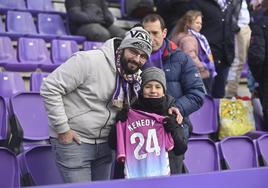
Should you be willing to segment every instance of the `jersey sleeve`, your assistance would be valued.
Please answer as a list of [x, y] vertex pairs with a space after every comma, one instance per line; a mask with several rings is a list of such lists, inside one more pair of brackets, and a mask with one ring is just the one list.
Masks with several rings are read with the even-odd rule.
[[165, 147], [167, 148], [164, 148], [168, 151], [171, 151], [174, 147], [174, 141], [170, 133], [165, 132], [164, 134], [165, 138]]
[[120, 161], [124, 161], [126, 156], [125, 143], [125, 138], [124, 140], [125, 136], [124, 125], [120, 120], [116, 125], [117, 137], [117, 160]]

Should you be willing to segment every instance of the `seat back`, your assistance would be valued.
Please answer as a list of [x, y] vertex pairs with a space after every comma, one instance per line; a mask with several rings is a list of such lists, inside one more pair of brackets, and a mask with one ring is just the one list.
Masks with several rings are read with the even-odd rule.
[[268, 166], [268, 132], [267, 134], [260, 137], [256, 140], [257, 146], [258, 152], [259, 150], [259, 156], [260, 154], [263, 164], [263, 165]]
[[18, 57], [20, 61], [20, 62], [24, 63], [35, 64], [51, 64], [50, 55], [45, 42], [43, 39], [35, 38], [28, 38], [20, 37], [18, 43]]
[[25, 1], [23, 0], [0, 0], [0, 7], [3, 8], [8, 9], [6, 10], [11, 9], [20, 9], [22, 10], [26, 9]]
[[185, 154], [185, 156], [184, 163], [186, 168], [189, 173], [197, 173], [214, 171], [218, 171], [220, 168], [219, 161], [219, 157], [215, 143], [211, 140], [207, 138], [190, 138], [188, 144], [188, 148]]
[[5, 98], [9, 98], [13, 95], [19, 92], [23, 92], [26, 91], [25, 85], [23, 80], [21, 76], [17, 73], [11, 72], [0, 72], [0, 95]]
[[256, 151], [253, 142], [249, 137], [245, 136], [235, 136], [231, 137], [227, 137], [220, 141], [219, 146], [222, 161], [224, 162], [225, 166], [224, 168], [231, 169], [240, 169], [257, 167], [257, 160]]
[[11, 108], [24, 133], [23, 138], [24, 140], [35, 141], [45, 140], [49, 138], [48, 129], [48, 119], [47, 114], [44, 107], [43, 101], [39, 93], [25, 92], [23, 93], [19, 93], [11, 98]]
[[1, 15], [0, 18], [0, 31], [1, 33], [6, 32], [5, 26], [3, 22]]
[[7, 106], [3, 97], [0, 96], [0, 141], [5, 140], [7, 139], [8, 131], [8, 111]]
[[34, 92], [40, 92], [40, 90], [43, 80], [50, 74], [48, 73], [42, 73], [38, 72], [34, 72], [31, 74], [30, 81], [30, 90]]
[[19, 171], [18, 162], [15, 155], [12, 152], [5, 148], [0, 147], [0, 183], [1, 187], [18, 187], [20, 186], [19, 175]]
[[43, 145], [41, 146], [36, 146], [24, 152], [25, 153], [21, 156], [25, 159], [20, 160], [20, 161], [25, 163], [25, 165], [21, 165], [22, 167], [25, 166], [26, 169], [22, 169], [22, 171], [27, 173], [30, 174], [33, 184], [38, 186], [41, 185], [45, 185], [60, 184], [64, 183], [55, 162], [55, 158], [54, 154], [50, 145]]
[[218, 129], [217, 124], [218, 124], [217, 115], [217, 109], [213, 99], [209, 96], [205, 96], [203, 105], [200, 109], [193, 113], [189, 116], [191, 122], [193, 126], [193, 131], [191, 131], [195, 134], [207, 134], [216, 133], [217, 129]]
[[61, 36], [62, 35], [67, 35], [67, 33], [63, 20], [60, 15], [56, 14], [51, 14], [39, 13], [38, 16], [38, 21], [37, 19], [38, 24], [38, 28], [39, 34], [45, 34]]
[[36, 34], [37, 32], [32, 15], [28, 12], [14, 11], [8, 11], [7, 14], [7, 31], [11, 33], [30, 34]]
[[61, 64], [67, 60], [72, 54], [78, 51], [79, 51], [78, 45], [76, 41], [68, 40], [60, 40], [54, 39], [56, 40], [52, 40], [52, 44], [51, 48], [52, 54], [52, 59], [55, 65], [56, 64]]
[[27, 8], [30, 10], [48, 11], [52, 11], [54, 10], [51, 0], [27, 0]]
[[87, 51], [88, 50], [93, 50], [97, 49], [103, 45], [103, 42], [89, 41], [85, 41], [83, 45], [83, 50]]
[[5, 63], [17, 63], [17, 54], [15, 48], [13, 47], [11, 39], [8, 37], [1, 36], [0, 39], [0, 64]]

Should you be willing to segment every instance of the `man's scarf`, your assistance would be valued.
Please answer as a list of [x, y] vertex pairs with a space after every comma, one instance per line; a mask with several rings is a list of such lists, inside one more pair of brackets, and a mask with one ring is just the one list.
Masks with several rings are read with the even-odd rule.
[[140, 89], [140, 86], [141, 80], [139, 72], [132, 74], [127, 75], [123, 69], [122, 70], [121, 61], [121, 57], [123, 53], [123, 50], [118, 50], [116, 51], [115, 64], [117, 72], [116, 77], [116, 87], [115, 91], [113, 95], [112, 102], [113, 106], [118, 107], [116, 108], [122, 109], [124, 104], [130, 105], [133, 98], [134, 97], [138, 98], [138, 93]]

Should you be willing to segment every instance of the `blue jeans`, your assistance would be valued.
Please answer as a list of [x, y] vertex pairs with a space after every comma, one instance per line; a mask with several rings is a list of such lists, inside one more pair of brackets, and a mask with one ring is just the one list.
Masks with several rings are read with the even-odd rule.
[[108, 143], [96, 144], [91, 144], [83, 143], [79, 145], [75, 142], [68, 144], [60, 144], [56, 138], [50, 138], [51, 144], [55, 153], [56, 161], [58, 167], [63, 177], [65, 183], [83, 182], [101, 180], [106, 180], [110, 179], [111, 171], [111, 167], [113, 159], [112, 151], [108, 145]]

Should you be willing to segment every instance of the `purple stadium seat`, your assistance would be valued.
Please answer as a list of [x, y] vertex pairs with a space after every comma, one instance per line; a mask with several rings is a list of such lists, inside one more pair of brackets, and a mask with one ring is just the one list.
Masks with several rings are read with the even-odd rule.
[[256, 152], [253, 141], [248, 137], [246, 136], [236, 136], [234, 137], [227, 137], [220, 141], [219, 144], [219, 149], [221, 158], [225, 165], [226, 166], [222, 168], [233, 169], [241, 169], [257, 167], [258, 165], [257, 159]]
[[[25, 92], [23, 93], [19, 93], [10, 99], [11, 103], [11, 108], [17, 122], [22, 129], [23, 131], [23, 149], [27, 150], [29, 148], [33, 145], [47, 143], [47, 139], [49, 138], [48, 129], [48, 120], [43, 101], [39, 93], [29, 92]], [[17, 135], [13, 135], [14, 137]]]
[[218, 126], [217, 113], [217, 108], [215, 103], [214, 102], [213, 98], [209, 97], [211, 96], [206, 96], [204, 100], [204, 103], [202, 107], [197, 111], [193, 113], [189, 116], [191, 122], [193, 126], [193, 130], [192, 132], [193, 134], [202, 135], [207, 135], [212, 133], [216, 133], [217, 129], [218, 129], [217, 124]]
[[268, 133], [262, 136], [257, 139], [256, 140], [256, 145], [258, 154], [261, 158], [261, 162], [260, 163], [261, 165], [268, 166]]
[[97, 49], [103, 45], [103, 42], [89, 41], [85, 41], [83, 44], [83, 50], [87, 51], [88, 50], [93, 50]]
[[45, 65], [49, 66], [53, 66], [51, 61], [49, 52], [43, 39], [33, 38], [27, 38], [21, 37], [18, 42], [18, 57], [20, 62], [20, 66], [15, 68], [22, 70], [23, 71], [32, 71], [36, 70], [39, 66]]
[[2, 188], [7, 187], [5, 188], [12, 187], [20, 187], [19, 172], [18, 162], [16, 157], [12, 152], [5, 148], [2, 148], [1, 146], [0, 151], [0, 184]]
[[26, 8], [25, 1], [23, 0], [0, 0], [0, 10], [1, 12], [5, 12], [9, 10], [25, 10]]
[[55, 65], [56, 64], [61, 64], [65, 62], [72, 54], [78, 51], [79, 51], [78, 45], [75, 41], [69, 40], [60, 40], [54, 39], [56, 40], [52, 40], [51, 52], [52, 54], [52, 59]]
[[59, 14], [63, 16], [66, 16], [66, 13], [64, 12], [56, 11], [53, 6], [52, 1], [53, 0], [26, 0], [27, 2], [27, 7], [28, 11], [29, 11], [33, 14], [35, 15], [39, 13], [50, 13]]
[[43, 185], [60, 184], [64, 183], [60, 173], [57, 167], [55, 162], [55, 158], [54, 154], [50, 145], [42, 145], [38, 146], [35, 146], [26, 151], [22, 153], [18, 156], [20, 167], [22, 175], [23, 178], [28, 177], [28, 181], [24, 182], [24, 186], [31, 186], [35, 185], [36, 186]]
[[[8, 35], [13, 38], [17, 38], [23, 36], [36, 36], [37, 34], [36, 25], [35, 27], [34, 21], [32, 16], [29, 12], [13, 11], [8, 11], [7, 13], [7, 17], [6, 22]], [[15, 35], [12, 35], [13, 34]]]
[[7, 139], [8, 137], [8, 111], [7, 106], [5, 100], [1, 95], [0, 97], [0, 141], [4, 141], [4, 143]]
[[255, 130], [248, 132], [245, 134], [243, 135], [246, 136], [247, 136], [251, 138], [252, 139], [256, 139], [263, 135], [268, 134], [268, 132], [266, 131], [260, 131]]
[[3, 97], [8, 99], [14, 95], [19, 92], [23, 92], [26, 91], [25, 85], [23, 80], [21, 76], [17, 73], [9, 72], [0, 72], [0, 95]]
[[127, 18], [128, 16], [126, 10], [126, 0], [120, 0], [120, 8], [122, 17]]
[[0, 15], [1, 20], [0, 18], [0, 33], [5, 33], [6, 32], [4, 22], [3, 24], [2, 17]]
[[185, 154], [184, 164], [186, 169], [189, 173], [196, 173], [207, 172], [216, 171], [220, 170], [219, 159], [218, 153], [217, 150], [215, 143], [211, 140], [207, 138], [190, 138], [188, 144], [188, 148]]
[[40, 34], [49, 40], [57, 38], [69, 40], [74, 40], [78, 42], [83, 42], [85, 41], [85, 37], [81, 36], [77, 36], [69, 35], [68, 31], [67, 31], [63, 20], [60, 15], [56, 14], [53, 14], [39, 13], [37, 18], [38, 28], [39, 34]]
[[54, 11], [53, 5], [51, 0], [27, 0], [27, 9], [30, 10], [46, 11]]
[[13, 47], [11, 39], [9, 37], [1, 36], [0, 39], [0, 66], [5, 67], [7, 71], [8, 70], [5, 66], [8, 64], [18, 64], [17, 58], [17, 54], [15, 48]]
[[40, 88], [43, 81], [49, 74], [49, 73], [34, 72], [31, 74], [30, 81], [30, 90], [34, 92], [40, 92]]

